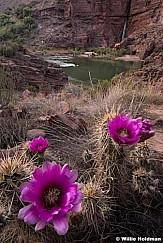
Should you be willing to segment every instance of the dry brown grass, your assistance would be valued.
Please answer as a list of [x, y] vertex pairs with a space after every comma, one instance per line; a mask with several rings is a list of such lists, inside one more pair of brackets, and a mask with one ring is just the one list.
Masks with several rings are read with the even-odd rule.
[[1, 242], [6, 243], [35, 243], [33, 242], [38, 243], [49, 242], [44, 240], [39, 234], [37, 235], [32, 228], [33, 227], [28, 227], [27, 225], [23, 224], [23, 222], [16, 220], [18, 219], [14, 219], [10, 221], [9, 221], [0, 233], [0, 238]]

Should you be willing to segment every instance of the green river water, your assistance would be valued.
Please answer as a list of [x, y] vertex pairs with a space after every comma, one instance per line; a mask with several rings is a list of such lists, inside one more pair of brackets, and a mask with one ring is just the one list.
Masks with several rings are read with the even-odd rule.
[[63, 69], [66, 74], [68, 75], [69, 79], [74, 81], [81, 82], [90, 82], [90, 76], [92, 78], [91, 79], [100, 80], [105, 80], [105, 79], [109, 80], [117, 74], [121, 73], [122, 72], [126, 72], [133, 69], [138, 69], [136, 68], [140, 67], [140, 63], [136, 62], [116, 61], [114, 61], [106, 59], [99, 59], [83, 57], [60, 56], [50, 56], [45, 58], [45, 60], [59, 64]]

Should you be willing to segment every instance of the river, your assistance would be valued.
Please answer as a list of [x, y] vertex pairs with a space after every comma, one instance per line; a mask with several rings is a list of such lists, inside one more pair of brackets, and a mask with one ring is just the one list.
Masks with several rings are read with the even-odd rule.
[[90, 58], [85, 57], [81, 57], [65, 56], [58, 55], [54, 56], [49, 56], [44, 58], [49, 62], [57, 63], [58, 64], [63, 68], [64, 72], [68, 75], [69, 79], [70, 80], [78, 82], [86, 82], [86, 83], [90, 82], [90, 78], [96, 80], [110, 80], [117, 74], [131, 70], [136, 69], [140, 67], [140, 63], [138, 62], [115, 61], [106, 59]]

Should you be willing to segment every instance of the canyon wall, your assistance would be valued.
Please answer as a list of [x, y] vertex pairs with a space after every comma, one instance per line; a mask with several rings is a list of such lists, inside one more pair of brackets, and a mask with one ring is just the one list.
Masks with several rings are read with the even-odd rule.
[[121, 41], [123, 28], [130, 3], [130, 14], [128, 19], [127, 32], [127, 36], [139, 31], [145, 27], [152, 24], [163, 23], [162, 10], [162, 0], [40, 0], [17, 0], [13, 1], [9, 0], [5, 0], [0, 3], [0, 10], [3, 10], [7, 6], [16, 8], [19, 3], [32, 4], [33, 8], [33, 14], [38, 24], [38, 28], [37, 33], [34, 34], [31, 44], [62, 48], [67, 47], [71, 48], [78, 47], [103, 47], [114, 46], [115, 43]]
[[149, 25], [156, 24], [163, 24], [163, 1], [161, 0], [132, 0], [131, 3], [130, 15], [128, 24], [128, 28], [127, 32], [128, 36], [132, 33], [142, 31], [140, 30], [149, 26]]
[[47, 43], [51, 46], [60, 47], [86, 47], [90, 46], [99, 47], [106, 47], [112, 45], [120, 39], [122, 29], [124, 22], [124, 17], [126, 14], [126, 0], [117, 1], [99, 0], [61, 0], [57, 1], [47, 1], [42, 3], [39, 7], [37, 5], [33, 8], [37, 10], [34, 13], [38, 21], [39, 31], [39, 37], [38, 42]]
[[37, 3], [34, 7], [34, 15], [38, 21], [39, 33], [37, 40], [34, 44], [43, 44], [55, 47], [71, 47], [69, 48], [78, 47], [104, 47], [113, 46], [116, 42], [120, 42], [121, 40], [123, 28], [127, 15], [128, 10], [130, 7], [130, 12], [128, 20], [127, 31], [126, 35], [130, 35], [153, 23], [157, 23], [162, 21], [161, 16], [162, 7], [161, 4], [162, 0], [85, 0], [57, 0], [53, 1], [47, 0], [41, 3]]

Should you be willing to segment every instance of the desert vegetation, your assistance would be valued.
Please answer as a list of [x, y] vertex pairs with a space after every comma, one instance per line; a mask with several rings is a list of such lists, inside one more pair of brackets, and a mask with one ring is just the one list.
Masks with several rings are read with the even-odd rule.
[[41, 46], [35, 47], [29, 46], [28, 48], [30, 51], [37, 52], [50, 55], [61, 54], [65, 55], [66, 54], [71, 54], [75, 56], [79, 56], [82, 55], [86, 53], [93, 53], [92, 58], [94, 55], [97, 59], [99, 56], [99, 58], [103, 57], [102, 58], [108, 57], [107, 58], [113, 59], [117, 57], [120, 57], [126, 54], [127, 53], [125, 49], [121, 48], [120, 49], [106, 48], [97, 48], [93, 47], [87, 48], [69, 48], [59, 49], [57, 48], [40, 45]]
[[[115, 242], [116, 237], [128, 236], [135, 237], [162, 237], [163, 226], [162, 209], [163, 196], [162, 165], [163, 158], [159, 148], [160, 144], [155, 144], [155, 137], [160, 137], [160, 129], [158, 119], [160, 114], [150, 112], [151, 107], [156, 106], [158, 110], [162, 103], [162, 95], [158, 88], [160, 84], [154, 86], [150, 84], [136, 83], [130, 78], [122, 78], [117, 76], [115, 81], [106, 85], [106, 80], [97, 86], [88, 87], [80, 86], [69, 83], [60, 92], [23, 92], [13, 91], [12, 95], [6, 97], [6, 104], [3, 105], [1, 115], [0, 142], [1, 146], [0, 155], [0, 222], [1, 226], [0, 233], [0, 238], [2, 242], [88, 242]], [[5, 94], [7, 88], [1, 85], [1, 96]]]
[[2, 13], [0, 13], [0, 55], [8, 57], [12, 57], [19, 48], [19, 44], [23, 42], [25, 37], [29, 36], [30, 32], [36, 28], [36, 23], [33, 17], [32, 16], [32, 11], [31, 7], [24, 5], [20, 5], [18, 9], [14, 12], [13, 10], [9, 9], [6, 10]]

